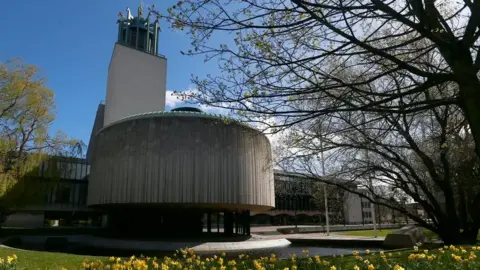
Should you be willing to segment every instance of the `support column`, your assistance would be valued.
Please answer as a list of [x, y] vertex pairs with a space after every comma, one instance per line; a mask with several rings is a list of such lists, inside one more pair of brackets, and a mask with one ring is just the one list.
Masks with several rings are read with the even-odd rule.
[[225, 211], [224, 214], [224, 232], [225, 234], [230, 236], [233, 235], [234, 230], [233, 226], [234, 221], [234, 217], [233, 212], [227, 211]]
[[250, 228], [251, 230], [250, 226], [250, 222], [251, 218], [250, 215], [250, 211], [248, 210], [246, 211], [245, 211], [246, 227], [246, 235], [250, 236], [251, 235]]
[[243, 210], [240, 214], [240, 218], [239, 222], [240, 228], [240, 232], [238, 232], [242, 235], [246, 234], [245, 233], [245, 217], [243, 215]]
[[212, 226], [211, 221], [211, 216], [212, 212], [213, 211], [209, 210], [207, 212], [207, 232], [210, 233], [211, 233], [211, 226], [212, 228], [211, 224]]
[[103, 228], [107, 228], [108, 226], [108, 215], [106, 214], [102, 214], [101, 219], [101, 227]]
[[235, 230], [235, 234], [239, 234], [239, 216], [238, 212], [235, 212], [234, 214]]
[[248, 225], [247, 223], [248, 221], [247, 211], [243, 211], [242, 214], [242, 221], [243, 231], [243, 235], [247, 235], [248, 227], [247, 229]]

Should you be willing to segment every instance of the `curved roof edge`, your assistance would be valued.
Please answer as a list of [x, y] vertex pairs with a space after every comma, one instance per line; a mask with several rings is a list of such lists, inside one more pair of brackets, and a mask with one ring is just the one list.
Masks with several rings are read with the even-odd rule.
[[206, 118], [220, 120], [227, 122], [239, 124], [239, 125], [253, 129], [264, 134], [256, 128], [248, 124], [239, 121], [233, 118], [229, 117], [219, 114], [214, 114], [202, 112], [184, 111], [153, 111], [155, 112], [150, 112], [132, 115], [121, 119], [111, 123], [105, 126], [99, 130], [97, 134], [106, 129], [110, 127], [121, 123], [130, 121], [134, 120], [150, 118], [161, 117], [193, 117]]
[[169, 111], [174, 112], [182, 111], [197, 112], [204, 112], [200, 109], [195, 107], [182, 106], [184, 107], [177, 107]]

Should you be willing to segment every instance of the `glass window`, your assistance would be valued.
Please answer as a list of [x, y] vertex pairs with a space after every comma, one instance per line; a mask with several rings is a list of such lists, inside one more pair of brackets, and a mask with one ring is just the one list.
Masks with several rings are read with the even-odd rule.
[[70, 201], [70, 197], [71, 189], [70, 185], [62, 183], [58, 185], [55, 194], [55, 202], [58, 203], [69, 203]]
[[87, 183], [80, 183], [78, 189], [79, 187], [79, 195], [78, 204], [82, 205], [86, 204], [87, 199], [88, 187]]

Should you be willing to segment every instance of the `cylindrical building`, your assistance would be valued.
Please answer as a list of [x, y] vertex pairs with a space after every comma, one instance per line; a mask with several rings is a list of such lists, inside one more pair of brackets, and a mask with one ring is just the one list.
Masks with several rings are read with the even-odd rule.
[[162, 232], [169, 235], [201, 232], [202, 220], [206, 223], [207, 230], [211, 231], [212, 215], [222, 213], [225, 233], [239, 232], [249, 234], [249, 211], [265, 211], [275, 206], [271, 147], [268, 138], [260, 132], [248, 126], [230, 119], [198, 112], [179, 111], [146, 113], [129, 117], [106, 126], [97, 133], [89, 182], [88, 205], [106, 210], [109, 214], [109, 223], [111, 227], [125, 231]]

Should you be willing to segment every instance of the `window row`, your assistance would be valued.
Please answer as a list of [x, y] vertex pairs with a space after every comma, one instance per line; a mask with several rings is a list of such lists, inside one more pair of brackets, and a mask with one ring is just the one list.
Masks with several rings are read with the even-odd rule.
[[[53, 163], [51, 161], [47, 161], [40, 165], [39, 172], [40, 176], [45, 177], [49, 177], [49, 173], [53, 171], [58, 172], [61, 179], [87, 180], [87, 176], [89, 175], [90, 171], [90, 165], [80, 162], [71, 162], [57, 161]], [[53, 170], [48, 170], [53, 168], [54, 166]]]
[[316, 210], [318, 209], [315, 204], [313, 198], [309, 196], [298, 196], [292, 197], [276, 196], [275, 201], [275, 208], [279, 210], [306, 211], [311, 211]]
[[363, 209], [364, 208], [370, 208], [371, 207], [371, 203], [367, 201], [368, 202], [364, 202], [364, 201], [361, 203]]
[[88, 182], [60, 182], [54, 187], [48, 191], [45, 195], [45, 202], [48, 204], [59, 204], [82, 205], [86, 204], [88, 189]]
[[363, 218], [372, 218], [372, 212], [368, 211], [364, 211], [363, 214]]

